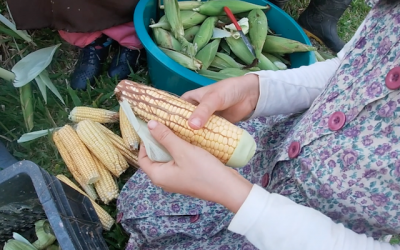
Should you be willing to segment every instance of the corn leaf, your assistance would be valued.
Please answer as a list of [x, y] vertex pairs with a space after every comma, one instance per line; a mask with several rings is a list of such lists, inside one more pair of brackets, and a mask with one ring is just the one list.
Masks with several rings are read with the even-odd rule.
[[11, 71], [15, 74], [14, 87], [21, 87], [28, 83], [37, 77], [51, 62], [54, 54], [57, 49], [61, 44], [56, 45], [52, 46], [38, 50], [29, 54], [25, 57], [15, 64]]
[[6, 18], [2, 15], [0, 13], [0, 22], [1, 22], [5, 25], [10, 29], [13, 31], [23, 39], [28, 42], [32, 42], [32, 40], [29, 34], [25, 31], [21, 30], [17, 30], [16, 26]]
[[163, 162], [167, 162], [172, 160], [172, 157], [166, 149], [154, 139], [149, 130], [146, 123], [142, 120], [136, 117], [133, 112], [128, 102], [124, 99], [119, 102], [121, 107], [126, 115], [130, 123], [134, 129], [137, 133], [144, 144], [148, 156], [152, 161]]
[[[47, 86], [53, 93], [53, 94], [57, 96], [60, 101], [64, 104], [66, 104], [65, 103], [61, 95], [49, 77], [48, 71], [47, 70], [43, 70], [35, 79], [39, 86], [39, 80], [41, 82], [40, 84], [44, 85], [45, 87]], [[44, 95], [45, 101], [47, 103], [46, 99]]]
[[19, 143], [27, 142], [47, 135], [53, 131], [54, 130], [59, 128], [51, 128], [53, 129], [48, 129], [36, 131], [28, 133], [23, 134], [17, 141]]
[[28, 131], [31, 131], [34, 125], [33, 121], [34, 117], [33, 98], [32, 93], [31, 84], [26, 84], [20, 88], [20, 101], [22, 108], [23, 115], [25, 124]]
[[47, 89], [45, 84], [43, 80], [42, 79], [41, 75], [42, 75], [44, 71], [36, 77], [35, 80], [41, 93], [46, 104], [47, 104]]
[[14, 73], [11, 72], [0, 67], [0, 78], [2, 78], [7, 81], [12, 81], [16, 78], [15, 77]]

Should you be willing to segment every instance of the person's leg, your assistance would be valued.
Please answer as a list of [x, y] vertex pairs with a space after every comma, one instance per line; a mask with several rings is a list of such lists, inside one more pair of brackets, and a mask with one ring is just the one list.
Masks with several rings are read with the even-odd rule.
[[112, 61], [108, 71], [108, 75], [112, 78], [116, 76], [118, 80], [126, 79], [131, 72], [130, 67], [135, 72], [137, 69], [137, 63], [142, 50], [143, 46], [137, 36], [136, 31], [134, 27], [133, 22], [130, 22], [107, 29], [102, 32], [120, 44], [119, 48]]
[[0, 142], [0, 170], [4, 169], [8, 167], [17, 162], [18, 162], [9, 152], [8, 150], [2, 142]]
[[305, 30], [308, 36], [315, 39], [319, 42], [324, 44], [330, 49], [336, 53], [340, 51], [346, 43], [338, 36], [337, 29], [337, 25], [338, 21], [350, 4], [352, 0], [334, 0], [330, 1], [326, 0], [311, 0], [309, 5], [306, 9], [300, 16], [298, 20], [299, 25]]
[[113, 40], [105, 35], [101, 32], [85, 33], [71, 33], [63, 31], [59, 31], [60, 36], [66, 41], [71, 44], [81, 48], [78, 60], [75, 66], [74, 72], [72, 73], [70, 85], [72, 89], [79, 89], [84, 90], [87, 88], [87, 84], [88, 80], [91, 85], [94, 85], [96, 77], [98, 77], [101, 73], [102, 65], [106, 60], [109, 50], [109, 46]]

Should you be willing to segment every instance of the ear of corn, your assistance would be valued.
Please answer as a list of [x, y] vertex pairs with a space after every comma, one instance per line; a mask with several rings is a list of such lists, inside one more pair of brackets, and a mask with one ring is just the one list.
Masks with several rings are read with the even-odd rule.
[[239, 69], [237, 68], [228, 68], [224, 69], [218, 72], [220, 73], [228, 76], [229, 77], [236, 77], [245, 75], [245, 74], [250, 72], [250, 70]]
[[[208, 17], [197, 12], [186, 10], [184, 10], [180, 11], [180, 12], [182, 24], [184, 29], [187, 29], [200, 24], [201, 23]], [[159, 20], [158, 22], [153, 24], [149, 25], [149, 27], [154, 28], [158, 27], [169, 31], [171, 30], [171, 26], [168, 21], [165, 14]]]
[[102, 123], [115, 123], [119, 121], [119, 114], [116, 112], [100, 108], [87, 107], [83, 106], [77, 106], [79, 107], [74, 107], [71, 111], [68, 117], [72, 122], [78, 122], [86, 119], [90, 119], [90, 120]]
[[190, 57], [194, 57], [196, 55], [197, 49], [193, 44], [187, 41], [184, 37], [184, 27], [182, 23], [181, 14], [180, 10], [179, 9], [178, 0], [164, 0], [165, 11], [165, 15], [171, 27], [171, 31], [174, 37], [181, 43], [182, 47], [181, 51]]
[[4, 245], [3, 250], [37, 250], [36, 248], [31, 245], [28, 245], [28, 244], [18, 240], [13, 239], [9, 239]]
[[207, 69], [210, 65], [214, 59], [216, 54], [219, 47], [220, 41], [222, 39], [215, 39], [215, 40], [209, 43], [197, 53], [196, 58], [200, 61], [202, 62], [202, 69]]
[[[201, 1], [179, 1], [178, 3], [180, 11], [181, 10], [193, 10], [191, 9], [195, 8], [199, 7], [202, 3]], [[160, 9], [164, 9], [164, 5], [160, 5]]]
[[200, 25], [196, 25], [194, 26], [189, 28], [184, 31], [185, 35], [184, 34], [185, 39], [189, 42], [193, 42], [195, 36], [199, 30], [200, 29]]
[[95, 210], [104, 229], [104, 230], [109, 231], [114, 223], [115, 222], [111, 215], [109, 214], [100, 206], [92, 199], [70, 180], [65, 176], [63, 175], [57, 175], [56, 177], [61, 181], [72, 188], [89, 198]]
[[280, 69], [270, 60], [263, 54], [260, 54], [259, 61], [260, 62], [256, 65], [262, 70], [271, 70], [275, 71]]
[[217, 0], [219, 1], [209, 1], [205, 2], [200, 6], [197, 8], [192, 9], [204, 15], [211, 16], [226, 15], [223, 9], [225, 5], [226, 6], [231, 10], [233, 14], [235, 14], [243, 12], [250, 11], [254, 9], [270, 9], [269, 5], [265, 6], [258, 5], [243, 1], [221, 0]]
[[229, 66], [231, 68], [239, 68], [245, 66], [238, 63], [230, 56], [226, 54], [219, 52], [216, 53], [216, 54], [216, 58], [217, 57], [221, 59], [226, 62]]
[[304, 44], [295, 40], [293, 40], [281, 37], [275, 36], [269, 36], [269, 34], [266, 38], [263, 48], [262, 52], [273, 53], [278, 53], [285, 54], [299, 52], [315, 51], [316, 49], [315, 47]]
[[103, 133], [105, 133], [110, 140], [114, 146], [125, 158], [129, 164], [137, 168], [139, 168], [138, 161], [138, 151], [131, 151], [127, 145], [124, 142], [122, 138], [107, 128], [103, 125], [99, 123], [95, 123], [100, 129]]
[[97, 194], [92, 184], [87, 184], [86, 182], [79, 171], [68, 151], [65, 147], [60, 137], [58, 132], [57, 131], [53, 133], [53, 137], [52, 137], [55, 144], [70, 173], [71, 173], [73, 177], [85, 191], [89, 197], [90, 197], [95, 200], [97, 199]]
[[193, 42], [197, 47], [197, 51], [201, 50], [203, 47], [207, 45], [210, 40], [212, 36], [216, 21], [218, 20], [217, 17], [208, 17], [201, 25], [199, 30], [197, 34], [195, 36]]
[[267, 53], [263, 52], [264, 55], [269, 54], [277, 58], [285, 64], [287, 65], [291, 65], [291, 62], [285, 58], [284, 59], [284, 55], [283, 54], [275, 53]]
[[286, 64], [281, 61], [280, 58], [277, 57], [271, 54], [267, 53], [263, 53], [270, 61], [276, 65], [279, 70], [286, 70], [287, 68]]
[[159, 47], [166, 55], [181, 65], [189, 69], [194, 70], [198, 70], [202, 68], [202, 62], [198, 60], [195, 58], [191, 58], [179, 52]]
[[318, 51], [315, 50], [314, 53], [318, 62], [326, 61], [325, 60], [325, 58], [321, 56], [318, 52]]
[[120, 108], [119, 112], [120, 114], [120, 129], [122, 137], [125, 143], [129, 148], [131, 150], [138, 150], [140, 142], [140, 138], [130, 123], [126, 115], [121, 107]]
[[[217, 69], [223, 69], [231, 67], [231, 65], [230, 65], [219, 57], [217, 56], [215, 56], [210, 66]], [[239, 68], [238, 66], [237, 68]]]
[[59, 137], [67, 152], [71, 157], [77, 169], [81, 175], [84, 183], [88, 184], [92, 184], [96, 182], [100, 177], [95, 164], [89, 150], [85, 145], [80, 139], [75, 130], [69, 125], [64, 125], [61, 129], [57, 131]]
[[198, 71], [198, 74], [208, 78], [216, 81], [220, 81], [224, 79], [229, 78], [229, 76], [221, 73], [219, 72], [212, 71], [210, 70], [202, 69]]
[[191, 129], [188, 124], [188, 119], [195, 109], [194, 105], [178, 97], [152, 87], [126, 80], [124, 80], [117, 85], [115, 91], [116, 95], [120, 102], [123, 100], [127, 100], [131, 106], [134, 113], [142, 120], [146, 122], [152, 119], [164, 124], [172, 130], [176, 135], [194, 145], [201, 147], [211, 153], [223, 163], [233, 167], [243, 167], [255, 153], [256, 145], [254, 140], [248, 132], [238, 127], [221, 117], [213, 115], [202, 129], [196, 130]]
[[255, 52], [257, 58], [260, 58], [264, 43], [267, 35], [268, 29], [268, 22], [267, 18], [265, 14], [262, 10], [258, 9], [254, 9], [252, 10], [251, 10], [248, 16], [249, 26], [249, 35], [251, 42], [251, 43], [254, 47]]
[[32, 243], [33, 246], [40, 250], [42, 249], [46, 249], [56, 241], [56, 239], [57, 239], [52, 231], [49, 221], [45, 219], [43, 219], [36, 222], [35, 223], [35, 231], [37, 239], [37, 240]]
[[109, 204], [109, 202], [117, 198], [119, 193], [119, 190], [117, 185], [112, 175], [100, 160], [95, 156], [93, 156], [93, 158], [96, 164], [100, 177], [98, 181], [94, 184], [96, 191], [99, 196], [99, 197], [104, 203], [105, 204]]
[[154, 39], [155, 42], [158, 46], [177, 51], [180, 51], [181, 49], [181, 45], [177, 39], [169, 32], [161, 28], [153, 28], [152, 31], [153, 31]]
[[[84, 120], [79, 122], [76, 130], [79, 137], [89, 150], [94, 155], [103, 163], [112, 174], [118, 177], [129, 167], [125, 159], [117, 149], [113, 146], [111, 142], [105, 134], [95, 125], [93, 121], [89, 120]], [[95, 165], [95, 166], [97, 170], [97, 166]]]

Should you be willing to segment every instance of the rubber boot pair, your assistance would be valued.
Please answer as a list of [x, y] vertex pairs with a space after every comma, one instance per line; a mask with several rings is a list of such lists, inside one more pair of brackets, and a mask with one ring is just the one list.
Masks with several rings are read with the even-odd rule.
[[[345, 45], [344, 41], [338, 36], [337, 29], [338, 21], [350, 4], [352, 0], [311, 0], [309, 5], [303, 13], [299, 17], [297, 21], [309, 37], [324, 45], [336, 53], [340, 51]], [[270, 2], [281, 8], [290, 0], [270, 0]]]
[[[71, 88], [75, 89], [86, 90], [88, 82], [92, 86], [94, 86], [96, 78], [103, 72], [103, 67], [109, 54], [111, 46], [114, 42], [112, 39], [105, 36], [103, 36], [92, 42], [92, 43], [81, 49], [77, 63], [71, 77]], [[140, 50], [132, 50], [122, 46], [118, 45], [118, 50], [115, 54], [109, 67], [107, 72], [109, 77], [112, 78], [116, 77], [117, 80], [126, 79], [131, 73], [131, 68], [134, 73], [137, 69], [137, 64], [140, 53]]]

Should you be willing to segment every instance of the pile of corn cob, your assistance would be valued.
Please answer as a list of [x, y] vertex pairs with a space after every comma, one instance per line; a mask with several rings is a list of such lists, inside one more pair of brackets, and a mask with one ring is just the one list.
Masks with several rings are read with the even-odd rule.
[[[138, 164], [137, 158], [140, 139], [127, 119], [123, 111], [116, 112], [104, 109], [79, 106], [74, 108], [70, 113], [69, 119], [76, 124], [72, 125], [67, 124], [54, 132], [52, 138], [58, 150], [68, 169], [75, 180], [79, 184], [80, 188], [65, 176], [61, 175], [56, 176], [61, 181], [85, 195], [90, 199], [94, 207], [105, 230], [109, 230], [114, 223], [114, 219], [96, 203], [98, 199], [107, 204], [117, 198], [119, 194], [119, 189], [117, 185], [116, 180], [121, 174], [127, 170], [130, 165], [137, 168]], [[122, 137], [116, 134], [104, 125], [108, 123], [117, 123], [118, 121]]]
[[[164, 5], [159, 7], [166, 13], [156, 22], [151, 19], [152, 36], [155, 43], [165, 54], [183, 66], [211, 79], [218, 81], [230, 77], [241, 76], [251, 71], [264, 70], [286, 70], [290, 65], [289, 54], [297, 52], [316, 51], [315, 47], [309, 46], [300, 42], [275, 35], [269, 28], [268, 21], [264, 11], [268, 11], [270, 6], [262, 6], [238, 0], [187, 1], [164, 0]], [[243, 31], [248, 37], [255, 51], [255, 57], [246, 46], [235, 27], [223, 11], [224, 6], [228, 6], [236, 18]], [[192, 45], [189, 51], [188, 44]]]

